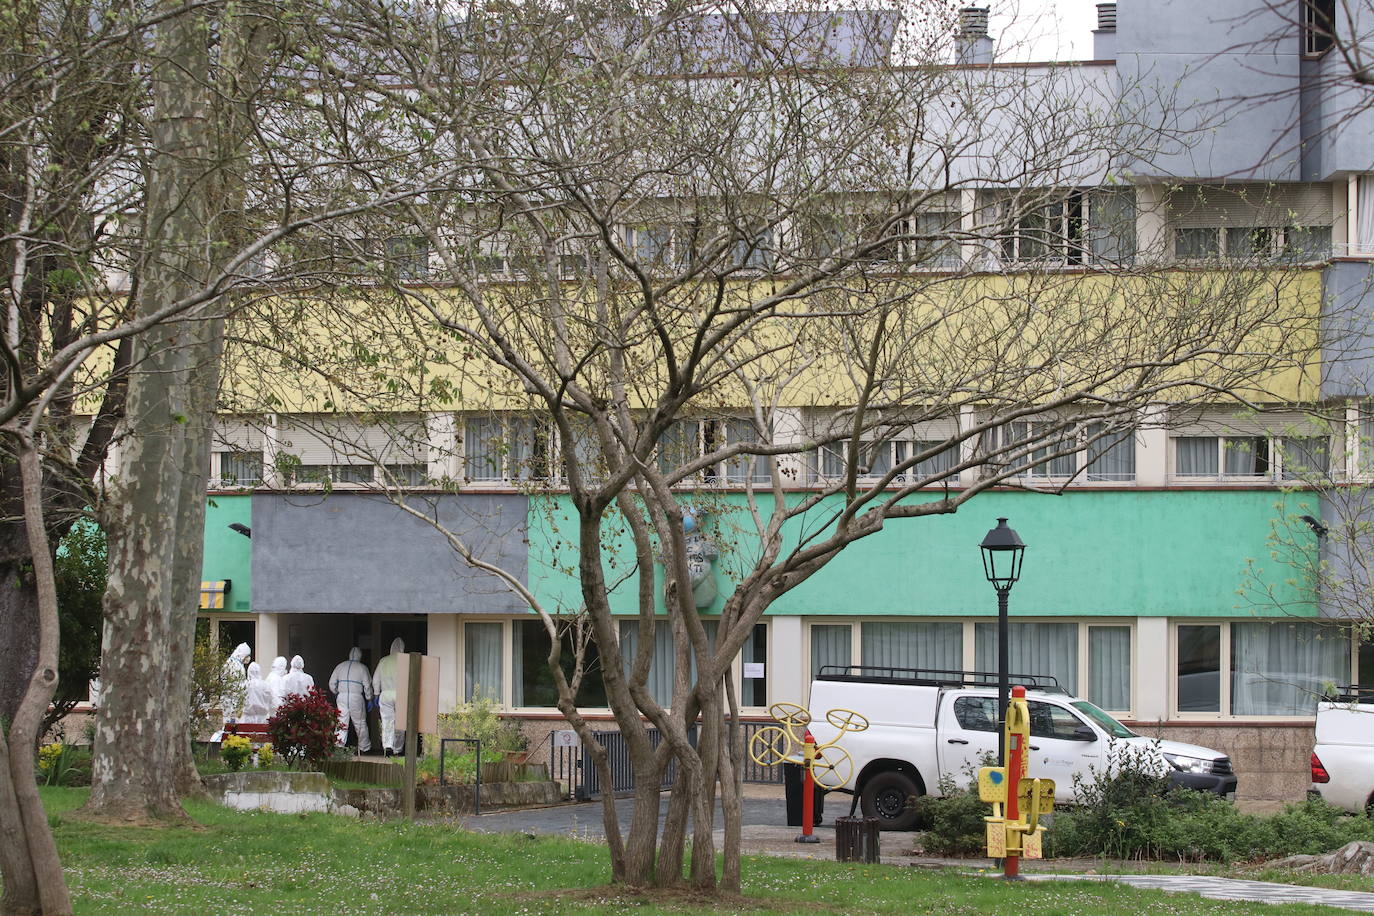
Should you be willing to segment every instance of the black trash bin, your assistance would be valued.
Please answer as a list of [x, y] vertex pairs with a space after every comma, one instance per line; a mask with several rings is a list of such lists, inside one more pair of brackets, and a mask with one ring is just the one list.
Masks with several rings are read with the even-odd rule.
[[[783, 763], [786, 804], [787, 826], [796, 827], [802, 826], [802, 814], [804, 771], [803, 765], [792, 763]], [[814, 826], [821, 825], [825, 792], [816, 784], [814, 798]]]

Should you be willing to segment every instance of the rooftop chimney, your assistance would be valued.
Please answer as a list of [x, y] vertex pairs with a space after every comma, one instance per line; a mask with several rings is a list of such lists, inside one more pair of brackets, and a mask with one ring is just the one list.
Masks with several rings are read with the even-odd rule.
[[988, 34], [988, 7], [970, 7], [961, 8], [959, 12], [959, 31], [956, 36], [957, 59], [960, 64], [992, 64], [994, 43]]
[[1115, 2], [1096, 4], [1097, 12], [1097, 27], [1093, 32], [1093, 58], [1099, 60], [1115, 60], [1117, 55], [1117, 6]]

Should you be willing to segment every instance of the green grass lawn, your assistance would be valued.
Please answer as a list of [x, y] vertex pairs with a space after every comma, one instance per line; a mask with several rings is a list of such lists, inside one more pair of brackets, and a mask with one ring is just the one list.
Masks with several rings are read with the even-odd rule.
[[1267, 916], [1337, 912], [1322, 908], [1229, 903], [1102, 885], [1023, 884], [1010, 886], [982, 877], [897, 867], [861, 866], [757, 857], [745, 863], [745, 898], [712, 903], [685, 896], [626, 895], [603, 887], [609, 871], [605, 848], [568, 839], [471, 834], [445, 825], [365, 822], [337, 816], [241, 813], [203, 802], [186, 805], [197, 825], [174, 828], [119, 828], [88, 824], [63, 815], [83, 802], [85, 789], [44, 789], [44, 799], [53, 822], [78, 913], [313, 914], [390, 913], [452, 913], [677, 912], [825, 913], [1046, 914], [1263, 914]]

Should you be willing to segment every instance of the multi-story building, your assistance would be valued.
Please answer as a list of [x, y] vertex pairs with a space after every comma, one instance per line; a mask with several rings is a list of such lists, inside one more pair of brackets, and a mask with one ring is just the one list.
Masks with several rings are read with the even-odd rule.
[[[1292, 18], [1250, 0], [1199, 3], [1127, 1], [1100, 4], [1094, 59], [1076, 63], [1092, 85], [1114, 87], [1140, 123], [1169, 123], [1173, 105], [1203, 139], [1135, 162], [1113, 186], [1063, 189], [1008, 231], [980, 245], [963, 236], [924, 256], [926, 269], [1007, 272], [1047, 264], [1089, 274], [1111, 263], [1150, 261], [1177, 271], [1281, 262], [1305, 309], [1323, 310], [1339, 332], [1340, 359], [1271, 387], [1264, 410], [1239, 413], [1233, 402], [1179, 409], [1162, 402], [1141, 412], [1133, 436], [1097, 442], [1091, 427], [1072, 432], [1084, 445], [1027, 467], [1016, 483], [981, 495], [956, 514], [896, 524], [861, 542], [772, 606], [734, 666], [745, 711], [762, 715], [772, 701], [805, 702], [811, 673], [825, 663], [995, 669], [995, 596], [982, 574], [977, 544], [996, 518], [1006, 516], [1028, 544], [1023, 577], [1012, 593], [1013, 669], [1044, 673], [1144, 731], [1224, 749], [1235, 758], [1244, 796], [1299, 799], [1304, 785], [1315, 697], [1326, 683], [1374, 682], [1374, 653], [1338, 625], [1336, 605], [1323, 603], [1275, 553], [1274, 534], [1312, 557], [1325, 548], [1317, 532], [1287, 522], [1302, 513], [1336, 521], [1315, 477], [1347, 490], [1370, 482], [1374, 416], [1367, 409], [1370, 334], [1359, 319], [1374, 257], [1374, 112], [1352, 103], [1318, 23], [1341, 22], [1320, 4], [1294, 0]], [[484, 693], [529, 723], [536, 740], [556, 723], [544, 630], [514, 595], [463, 564], [432, 530], [377, 493], [390, 486], [425, 494], [428, 481], [460, 481], [458, 491], [432, 494], [433, 510], [551, 605], [578, 603], [556, 527], [563, 512], [546, 421], [522, 411], [444, 411], [365, 421], [345, 415], [281, 414], [221, 419], [207, 524], [203, 615], [223, 643], [250, 642], [259, 661], [301, 653], [318, 678], [357, 645], [374, 666], [394, 636], [441, 659], [441, 707]], [[877, 475], [978, 417], [968, 407], [891, 431], [867, 451], [864, 474]], [[699, 454], [711, 444], [756, 434], [744, 411], [717, 410], [674, 426], [661, 451]], [[698, 483], [723, 506], [738, 503], [760, 469], [739, 459], [703, 470]], [[971, 226], [997, 195], [969, 189], [916, 216], [930, 226]], [[788, 459], [791, 486], [801, 492], [843, 471], [839, 448]], [[958, 67], [998, 67], [980, 10], [965, 16]], [[650, 221], [622, 227], [625, 246], [673, 259], [674, 227]], [[422, 284], [430, 267], [422, 241], [392, 240], [409, 279]], [[798, 403], [780, 413], [798, 431], [824, 422], [831, 409]], [[653, 688], [670, 693], [672, 654], [664, 626]], [[493, 278], [510, 271], [509, 254], [494, 248], [482, 256]], [[730, 585], [722, 555], [715, 559], [716, 609]], [[958, 454], [940, 452], [921, 472], [954, 468]], [[581, 701], [592, 716], [605, 703], [592, 682]], [[955, 489], [978, 479], [971, 466], [944, 481]], [[629, 593], [617, 601], [628, 616], [638, 607]], [[1028, 432], [1010, 423], [1002, 433], [1012, 441]]]

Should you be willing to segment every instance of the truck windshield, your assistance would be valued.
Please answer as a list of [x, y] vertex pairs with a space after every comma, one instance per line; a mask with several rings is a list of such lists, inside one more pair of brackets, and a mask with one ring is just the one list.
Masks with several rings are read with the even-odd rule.
[[1078, 700], [1071, 704], [1075, 709], [1084, 714], [1114, 738], [1129, 738], [1137, 735], [1115, 719], [1109, 714], [1088, 701]]

